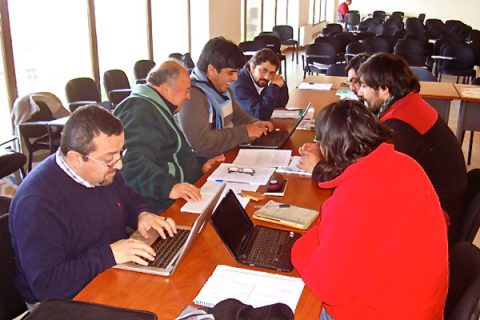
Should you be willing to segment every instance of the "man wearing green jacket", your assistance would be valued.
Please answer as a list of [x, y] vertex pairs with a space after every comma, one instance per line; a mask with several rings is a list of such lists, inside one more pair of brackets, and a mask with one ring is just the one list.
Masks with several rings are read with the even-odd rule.
[[151, 206], [160, 211], [169, 207], [175, 199], [182, 198], [186, 200], [200, 200], [200, 194], [199, 189], [193, 185], [204, 172], [208, 171], [215, 162], [225, 160], [222, 155], [206, 161], [198, 157], [188, 143], [177, 124], [175, 113], [179, 111], [184, 101], [190, 99], [190, 80], [188, 72], [176, 61], [168, 60], [151, 70], [147, 77], [147, 83], [135, 87], [130, 96], [120, 103], [113, 113], [122, 121], [125, 129], [125, 146], [127, 150], [123, 159], [123, 166], [122, 173], [128, 185], [141, 195]]

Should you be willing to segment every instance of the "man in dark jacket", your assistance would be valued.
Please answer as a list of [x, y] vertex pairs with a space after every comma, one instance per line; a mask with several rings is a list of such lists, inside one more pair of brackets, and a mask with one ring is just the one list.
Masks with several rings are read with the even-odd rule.
[[170, 206], [175, 199], [182, 198], [186, 200], [200, 200], [200, 190], [192, 184], [218, 160], [224, 160], [223, 155], [207, 161], [198, 157], [186, 140], [175, 119], [175, 115], [180, 109], [184, 101], [190, 99], [190, 88], [191, 84], [188, 72], [178, 63], [174, 61], [166, 61], [150, 71], [147, 77], [147, 84], [138, 85], [133, 89], [132, 94], [118, 105], [114, 112], [121, 120], [125, 129], [125, 143], [128, 150], [123, 160], [124, 166], [122, 172], [128, 185], [140, 194], [154, 209], [163, 210]]
[[282, 76], [277, 73], [280, 63], [278, 56], [270, 49], [266, 48], [257, 52], [238, 73], [238, 79], [234, 82], [231, 85], [236, 101], [244, 111], [260, 120], [269, 120], [275, 108], [283, 108], [287, 104], [289, 97], [288, 88]]

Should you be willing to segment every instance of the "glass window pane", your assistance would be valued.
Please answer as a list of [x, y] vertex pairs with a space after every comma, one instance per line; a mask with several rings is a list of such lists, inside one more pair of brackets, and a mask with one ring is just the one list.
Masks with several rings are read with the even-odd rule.
[[320, 17], [320, 21], [325, 21], [326, 19], [326, 0], [321, 0], [321, 8]]
[[287, 0], [277, 0], [277, 16], [276, 25], [284, 25], [288, 24], [287, 21]]
[[252, 40], [260, 31], [260, 22], [261, 0], [247, 0], [247, 8], [246, 13], [247, 17], [246, 22], [246, 40]]
[[264, 0], [263, 3], [263, 31], [272, 31], [273, 27], [275, 24], [275, 0]]
[[314, 3], [313, 23], [313, 24], [317, 24], [320, 23], [320, 0], [315, 0]]
[[187, 0], [166, 1], [164, 0], [154, 0], [152, 3], [153, 37], [154, 60], [158, 63], [167, 59], [169, 54], [175, 52], [184, 53], [188, 52], [188, 13]]
[[97, 30], [97, 38], [99, 59], [100, 77], [103, 78], [103, 73], [108, 70], [113, 69], [121, 69], [126, 73], [132, 86], [134, 84], [133, 67], [135, 62], [139, 60], [148, 58], [148, 48], [146, 14], [146, 5], [145, 1], [117, 0], [95, 0], [95, 7]]
[[12, 39], [18, 90], [20, 96], [37, 91], [46, 91], [54, 93], [65, 102], [65, 86], [68, 80], [78, 77], [92, 77], [92, 72], [87, 9], [87, 2], [83, 0], [48, 0], [42, 1], [16, 0], [9, 1], [9, 5]]
[[[2, 141], [8, 137], [12, 135], [12, 128], [10, 118], [10, 110], [8, 102], [8, 98], [6, 85], [3, 58], [0, 61], [0, 141]], [[3, 48], [4, 47], [0, 46], [0, 53], [3, 57]], [[0, 27], [0, 33], [1, 31], [1, 25]]]

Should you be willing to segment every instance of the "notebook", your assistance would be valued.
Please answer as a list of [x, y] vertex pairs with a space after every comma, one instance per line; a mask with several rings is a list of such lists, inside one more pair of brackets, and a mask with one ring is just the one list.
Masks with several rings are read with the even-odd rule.
[[222, 192], [225, 185], [223, 184], [214, 198], [207, 207], [198, 217], [195, 221], [192, 227], [184, 226], [176, 226], [177, 234], [173, 237], [167, 237], [167, 239], [162, 239], [154, 229], [149, 230], [149, 238], [145, 239], [138, 231], [134, 232], [131, 237], [143, 241], [152, 247], [157, 253], [155, 261], [150, 262], [148, 266], [132, 263], [117, 264], [114, 268], [166, 276], [171, 276], [186, 253], [195, 241], [198, 235], [202, 230], [205, 223], [209, 219]]
[[230, 190], [217, 207], [212, 216], [212, 224], [229, 251], [235, 258], [237, 262], [253, 266], [288, 272], [293, 269], [291, 262], [290, 255], [292, 245], [300, 236], [300, 234], [283, 230], [254, 225], [248, 215], [238, 201], [234, 193]]
[[290, 137], [300, 123], [308, 112], [311, 107], [311, 103], [310, 102], [303, 112], [298, 118], [296, 123], [290, 131], [283, 130], [278, 128], [256, 139], [248, 144], [242, 144], [238, 147], [245, 148], [257, 148], [278, 149], [282, 147]]

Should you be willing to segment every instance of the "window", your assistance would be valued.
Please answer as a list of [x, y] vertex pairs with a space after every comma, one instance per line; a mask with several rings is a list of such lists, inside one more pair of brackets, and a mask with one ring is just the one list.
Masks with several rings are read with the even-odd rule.
[[[8, 97], [5, 80], [4, 64], [3, 59], [0, 62], [0, 121], [0, 141], [2, 141], [8, 137], [12, 135], [12, 128], [10, 118], [10, 110], [8, 106]], [[0, 53], [3, 57], [3, 47], [0, 46]]]
[[275, 12], [276, 0], [263, 0], [263, 31], [272, 31], [273, 27], [276, 23], [275, 22]]
[[47, 91], [55, 94], [65, 101], [64, 97], [65, 86], [68, 80], [78, 77], [92, 77], [92, 72], [87, 7], [87, 0], [56, 0], [42, 1], [16, 0], [9, 3], [10, 18], [13, 50], [19, 96], [38, 91]]
[[287, 15], [288, 0], [277, 0], [276, 9], [277, 9], [276, 20], [276, 25], [287, 25], [288, 23]]
[[102, 78], [105, 71], [112, 69], [120, 69], [124, 71], [132, 84], [134, 83], [133, 70], [134, 63], [139, 60], [148, 58], [147, 27], [147, 23], [145, 17], [146, 9], [146, 5], [145, 1], [117, 0], [96, 0], [95, 5], [96, 23], [100, 76]]
[[245, 12], [246, 16], [246, 33], [245, 31], [246, 36], [245, 40], [252, 40], [261, 31], [260, 26], [261, 28], [261, 0], [246, 0], [246, 8]]
[[154, 60], [157, 62], [161, 62], [167, 59], [169, 54], [176, 52], [184, 54], [189, 51], [188, 8], [188, 0], [164, 1], [166, 0], [152, 0], [152, 19]]
[[312, 23], [313, 25], [321, 23], [320, 22], [320, 18], [321, 4], [321, 0], [314, 0], [313, 5], [313, 19]]

